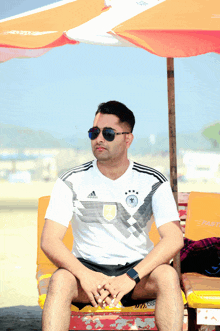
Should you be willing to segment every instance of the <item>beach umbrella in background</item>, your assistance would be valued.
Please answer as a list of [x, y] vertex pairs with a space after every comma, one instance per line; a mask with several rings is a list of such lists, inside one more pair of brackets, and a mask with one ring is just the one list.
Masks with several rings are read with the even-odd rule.
[[[175, 104], [174, 81], [174, 57], [188, 57], [213, 52], [220, 53], [220, 2], [215, 0], [104, 0], [65, 0], [0, 21], [0, 61], [4, 62], [13, 58], [36, 57], [44, 54], [53, 48], [69, 44], [87, 43], [100, 45], [134, 47], [142, 48], [156, 55], [167, 58], [168, 106], [169, 110], [170, 167], [170, 180], [175, 199], [177, 202], [177, 172], [176, 149]], [[179, 258], [173, 264], [179, 269]]]
[[53, 48], [69, 44], [76, 44], [83, 42], [100, 45], [123, 46], [130, 46], [135, 47], [133, 44], [118, 36], [109, 34], [112, 28], [140, 13], [165, 0], [149, 1], [153, 3], [144, 6], [137, 4], [135, 0], [92, 0], [63, 0], [49, 5], [14, 16], [4, 19], [0, 21], [0, 62], [4, 62], [13, 58], [37, 57], [44, 54]]
[[177, 1], [173, 0], [64, 0], [5, 19], [0, 20], [0, 61], [4, 62], [12, 58], [40, 56], [53, 48], [69, 44], [76, 44], [80, 42], [100, 45], [140, 47], [154, 54], [164, 57], [185, 57], [214, 52], [220, 53], [219, 37], [220, 17], [220, 3], [215, 0], [181, 0]]
[[68, 39], [65, 35], [65, 31], [66, 31], [84, 23], [100, 14], [103, 8], [103, 0], [95, 0], [91, 1], [87, 1], [87, 5], [85, 7], [85, 1], [62, 1], [20, 14], [0, 21], [0, 61], [3, 62], [14, 58], [37, 57], [44, 54], [53, 48], [65, 45], [66, 44], [75, 44], [79, 42]]

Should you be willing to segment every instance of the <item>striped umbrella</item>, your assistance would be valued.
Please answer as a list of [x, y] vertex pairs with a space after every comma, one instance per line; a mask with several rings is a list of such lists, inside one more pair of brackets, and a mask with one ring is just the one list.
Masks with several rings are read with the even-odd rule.
[[[170, 166], [171, 184], [174, 195], [177, 202], [177, 174], [176, 151], [175, 107], [174, 84], [174, 57], [186, 57], [213, 52], [220, 53], [220, 2], [215, 0], [106, 0], [65, 0], [6, 19], [0, 21], [0, 61], [4, 62], [12, 58], [29, 57], [36, 57], [42, 55], [53, 48], [67, 44], [76, 44], [80, 42], [103, 45], [134, 47], [142, 48], [154, 54], [167, 58], [168, 96], [169, 116], [170, 156]], [[174, 262], [180, 273], [179, 258]]]
[[64, 0], [55, 3], [8, 18], [4, 19], [0, 21], [0, 61], [3, 62], [13, 58], [28, 57], [35, 57], [40, 56], [47, 52], [52, 48], [62, 46], [66, 44], [77, 44], [80, 42], [102, 45], [123, 46], [131, 46], [135, 47], [135, 45], [116, 35], [109, 34], [109, 31], [120, 23], [125, 21], [142, 12], [147, 9], [139, 5], [132, 6], [134, 1], [129, 1], [125, 11], [123, 5], [124, 1], [120, 0], [116, 1], [112, 0]]
[[193, 56], [210, 52], [215, 52], [220, 53], [220, 2], [215, 0], [167, 0], [150, 9], [143, 12], [120, 25], [114, 28], [112, 32], [140, 47], [154, 54], [165, 57], [184, 57]]
[[180, 57], [193, 56], [210, 52], [220, 52], [220, 2], [215, 0], [99, 0], [63, 0], [28, 12], [5, 19], [0, 21], [0, 61], [6, 61], [11, 58], [40, 56], [52, 48], [69, 44], [76, 44], [80, 42], [103, 45], [140, 47], [154, 54], [165, 57]]
[[66, 37], [65, 32], [66, 31], [84, 23], [100, 14], [104, 8], [102, 0], [98, 0], [88, 1], [84, 0], [72, 1], [61, 1], [47, 6], [5, 19], [0, 21], [0, 61], [3, 62], [13, 58], [36, 57], [44, 54], [53, 48], [67, 44], [75, 44], [79, 42], [71, 40]]

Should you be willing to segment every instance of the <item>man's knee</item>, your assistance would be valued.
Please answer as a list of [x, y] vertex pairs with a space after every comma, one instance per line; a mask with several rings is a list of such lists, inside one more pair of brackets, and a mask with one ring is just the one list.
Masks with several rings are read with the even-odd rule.
[[178, 275], [176, 271], [173, 267], [166, 264], [163, 264], [154, 269], [152, 273], [151, 274], [151, 278], [153, 282], [154, 282], [157, 289], [157, 290], [164, 289], [176, 288], [176, 289], [180, 288], [180, 283]]
[[77, 281], [75, 277], [67, 270], [63, 269], [58, 269], [52, 276], [50, 280], [49, 286], [48, 290], [50, 294], [55, 294], [57, 295], [62, 294], [60, 295], [70, 294], [77, 285]]

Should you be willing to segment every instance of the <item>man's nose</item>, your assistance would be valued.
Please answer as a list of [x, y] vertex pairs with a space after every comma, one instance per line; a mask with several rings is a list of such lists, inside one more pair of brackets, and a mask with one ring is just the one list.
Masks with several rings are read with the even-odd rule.
[[103, 142], [105, 140], [102, 133], [102, 130], [101, 130], [97, 138], [96, 139], [97, 142]]

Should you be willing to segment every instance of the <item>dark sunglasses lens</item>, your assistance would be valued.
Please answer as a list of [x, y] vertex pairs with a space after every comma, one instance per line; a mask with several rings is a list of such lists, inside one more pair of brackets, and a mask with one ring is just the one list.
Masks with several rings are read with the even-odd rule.
[[114, 140], [115, 136], [115, 133], [113, 129], [103, 129], [103, 132], [102, 132], [104, 139], [105, 139], [110, 142]]
[[97, 128], [92, 128], [88, 131], [89, 137], [92, 141], [93, 140], [97, 138], [100, 132], [101, 131]]

